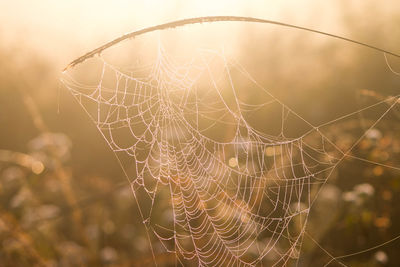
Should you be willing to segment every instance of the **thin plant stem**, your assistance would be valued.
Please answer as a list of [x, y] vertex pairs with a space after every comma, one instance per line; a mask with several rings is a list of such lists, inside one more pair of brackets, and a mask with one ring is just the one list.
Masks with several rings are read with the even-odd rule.
[[162, 30], [185, 26], [185, 25], [206, 23], [219, 22], [248, 22], [268, 24], [276, 25], [305, 31], [327, 36], [366, 47], [376, 51], [382, 52], [386, 55], [391, 55], [400, 58], [400, 55], [372, 45], [367, 43], [362, 42], [341, 36], [317, 30], [291, 24], [270, 20], [251, 17], [229, 16], [207, 16], [205, 17], [200, 17], [178, 20], [146, 28], [123, 35], [81, 56], [69, 63], [63, 70], [63, 72], [89, 59], [98, 54], [101, 54], [104, 50], [117, 44], [125, 40], [137, 37], [146, 33]]

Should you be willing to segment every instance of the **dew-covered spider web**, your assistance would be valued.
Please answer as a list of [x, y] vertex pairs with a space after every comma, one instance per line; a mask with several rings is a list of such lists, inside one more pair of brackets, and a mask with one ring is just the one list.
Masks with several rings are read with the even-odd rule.
[[[172, 45], [165, 45], [159, 35], [152, 46], [149, 41], [139, 48], [137, 44], [131, 46], [136, 48], [114, 60], [102, 55], [83, 63], [86, 71], [75, 67], [64, 74], [63, 82], [89, 116], [121, 163], [136, 199], [154, 258], [161, 252], [169, 252], [176, 257], [175, 266], [286, 266], [299, 260], [309, 212], [321, 188], [344, 159], [363, 160], [350, 151], [388, 114], [397, 107], [398, 97], [389, 97], [319, 124], [312, 123], [285, 103], [254, 77], [243, 64], [222, 47], [211, 49], [199, 45], [186, 51], [180, 51]], [[340, 146], [337, 141], [339, 137], [330, 132], [336, 124], [358, 116], [364, 111], [375, 109], [376, 116], [349, 144]]]

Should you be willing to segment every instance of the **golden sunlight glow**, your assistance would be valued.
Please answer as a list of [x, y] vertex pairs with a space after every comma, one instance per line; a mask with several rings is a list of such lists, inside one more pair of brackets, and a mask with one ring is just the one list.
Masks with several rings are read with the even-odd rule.
[[39, 0], [0, 1], [0, 216], [0, 266], [323, 266], [352, 264], [356, 266], [400, 266], [398, 254], [400, 226], [398, 198], [400, 192], [400, 98], [397, 92], [400, 84], [399, 17], [400, 1], [391, 0], [391, 6], [372, 0], [334, 1], [306, 0], [96, 0]]
[[[111, 2], [92, 0], [84, 1], [74, 0], [65, 2], [59, 1], [44, 0], [40, 2], [25, 0], [23, 1], [0, 1], [0, 10], [13, 10], [13, 12], [3, 12], [0, 21], [1, 25], [12, 25], [12, 27], [4, 27], [2, 34], [11, 45], [15, 42], [28, 42], [38, 50], [46, 54], [54, 53], [61, 57], [70, 58], [75, 57], [108, 41], [121, 35], [138, 29], [179, 19], [194, 17], [220, 15], [251, 16], [281, 21], [319, 28], [334, 17], [329, 4], [321, 4], [315, 0], [307, 0], [300, 5], [297, 1], [292, 0], [283, 2], [255, 0], [251, 2], [242, 0], [223, 0], [217, 1], [209, 0], [199, 1], [165, 0], [132, 1], [120, 0]], [[319, 14], [310, 14], [304, 6], [321, 5]], [[64, 63], [68, 60], [62, 59]], [[300, 8], [303, 12], [298, 12]], [[40, 16], [37, 15], [40, 10]]]

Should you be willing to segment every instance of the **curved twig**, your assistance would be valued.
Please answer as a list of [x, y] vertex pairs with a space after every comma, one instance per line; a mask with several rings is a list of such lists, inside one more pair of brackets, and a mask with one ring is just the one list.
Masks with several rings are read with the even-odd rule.
[[172, 28], [180, 27], [185, 25], [212, 22], [221, 22], [236, 21], [261, 23], [270, 24], [302, 30], [319, 34], [342, 40], [356, 44], [400, 58], [400, 55], [380, 48], [372, 45], [337, 35], [304, 27], [294, 25], [271, 20], [250, 17], [230, 16], [209, 16], [205, 17], [200, 17], [178, 20], [154, 26], [146, 28], [123, 35], [93, 50], [74, 60], [65, 67], [63, 71], [65, 71], [72, 67], [73, 67], [98, 54], [99, 54], [106, 49], [122, 41], [150, 32]]

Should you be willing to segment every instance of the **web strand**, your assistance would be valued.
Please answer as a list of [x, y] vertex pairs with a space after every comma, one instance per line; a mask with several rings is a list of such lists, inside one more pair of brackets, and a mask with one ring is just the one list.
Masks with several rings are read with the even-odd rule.
[[[140, 77], [135, 71], [125, 72], [102, 59], [98, 84], [90, 86], [80, 83], [67, 74], [63, 82], [90, 117], [118, 159], [132, 188], [146, 232], [155, 265], [160, 248], [176, 255], [176, 264], [184, 265], [188, 262], [202, 266], [255, 266], [262, 263], [271, 266], [284, 266], [300, 257], [300, 251], [310, 210], [321, 191], [320, 187], [327, 183], [333, 173], [346, 158], [353, 158], [368, 163], [391, 167], [385, 164], [374, 162], [351, 154], [352, 150], [365, 138], [367, 131], [375, 127], [398, 104], [398, 96], [383, 100], [319, 125], [312, 124], [258, 83], [238, 61], [228, 59], [224, 53], [218, 53], [210, 60], [201, 52], [198, 59], [194, 58], [183, 68], [176, 63], [160, 45], [156, 59]], [[371, 125], [347, 150], [339, 147], [322, 129], [388, 102], [394, 100]], [[247, 112], [260, 110], [264, 107], [273, 104], [278, 105], [280, 112], [278, 116], [280, 132], [275, 134], [265, 133], [255, 128], [248, 121]], [[233, 74], [234, 70], [249, 84], [260, 90], [261, 104], [248, 103], [240, 98]], [[297, 137], [286, 137], [283, 131], [290, 115], [309, 127], [305, 133]], [[90, 53], [70, 64], [76, 65], [91, 57]], [[348, 256], [334, 257], [309, 236], [327, 254], [335, 261]], [[221, 72], [214, 72], [215, 65], [218, 61]], [[225, 138], [218, 137], [218, 132], [226, 132]], [[99, 53], [111, 45], [107, 45], [94, 52]], [[174, 26], [167, 24], [160, 29]], [[348, 39], [323, 33], [341, 39]], [[132, 36], [125, 36], [117, 42]], [[164, 210], [160, 215], [156, 211]]]

